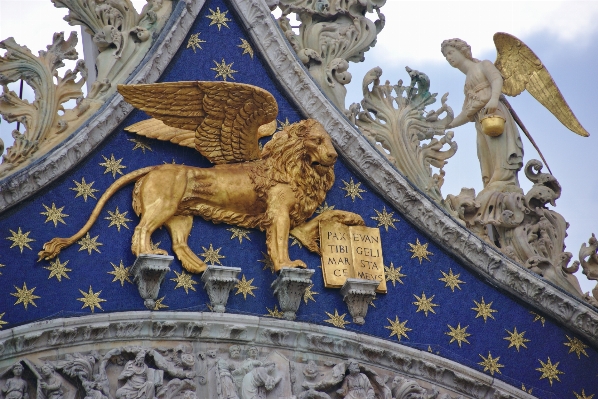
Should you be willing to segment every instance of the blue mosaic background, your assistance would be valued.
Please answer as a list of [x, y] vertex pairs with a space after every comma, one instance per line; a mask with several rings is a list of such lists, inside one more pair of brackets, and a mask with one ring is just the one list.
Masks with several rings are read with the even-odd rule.
[[[391, 321], [408, 328], [400, 338], [401, 344], [432, 352], [487, 373], [481, 363], [490, 356], [503, 366], [493, 376], [542, 398], [580, 398], [598, 393], [598, 352], [581, 341], [571, 332], [534, 312], [524, 304], [486, 283], [445, 253], [388, 204], [339, 159], [335, 167], [336, 181], [326, 198], [326, 204], [335, 208], [360, 213], [369, 227], [377, 227], [379, 213], [389, 212], [395, 220], [392, 226], [380, 226], [385, 266], [401, 272], [400, 280], [387, 281], [388, 293], [379, 295], [368, 312], [365, 325], [347, 324], [343, 328], [397, 342], [397, 335], [391, 336]], [[94, 313], [145, 310], [136, 286], [129, 281], [119, 281], [110, 273], [120, 266], [129, 267], [135, 261], [130, 249], [130, 238], [138, 220], [131, 207], [132, 185], [121, 190], [108, 202], [89, 234], [101, 245], [89, 253], [76, 243], [62, 251], [57, 259], [70, 270], [59, 279], [50, 273], [51, 261], [37, 262], [37, 253], [45, 242], [56, 236], [67, 237], [78, 231], [88, 218], [99, 197], [116, 179], [101, 163], [112, 157], [126, 167], [121, 170], [124, 174], [145, 166], [171, 162], [206, 167], [211, 164], [195, 151], [168, 143], [141, 139], [123, 131], [125, 127], [148, 117], [142, 112], [134, 111], [101, 146], [73, 171], [67, 174], [45, 191], [0, 215], [0, 328], [5, 329], [38, 320], [86, 315], [92, 310], [80, 301], [90, 290], [103, 300]], [[243, 38], [253, 44], [237, 22], [232, 10], [226, 2], [214, 0], [206, 4], [187, 36], [200, 33], [201, 49], [187, 48], [185, 42], [159, 81], [220, 80], [213, 68], [224, 62], [232, 68], [234, 81], [256, 85], [270, 91], [279, 102], [279, 122], [295, 122], [302, 118], [277, 85], [257, 53], [252, 57], [240, 47]], [[210, 246], [220, 254], [222, 265], [243, 267], [241, 275], [256, 288], [248, 296], [232, 293], [227, 308], [228, 312], [263, 316], [274, 310], [277, 304], [270, 287], [275, 277], [265, 266], [265, 234], [254, 229], [242, 241], [229, 230], [232, 226], [216, 225], [196, 218], [189, 242], [191, 249], [201, 256]], [[301, 304], [297, 320], [330, 326], [330, 315], [344, 315], [344, 320], [350, 322], [351, 318], [338, 290], [324, 288], [319, 257], [289, 240], [291, 259], [300, 258], [316, 271], [313, 278], [313, 299]], [[198, 283], [186, 290], [174, 280], [184, 271], [175, 259], [160, 292], [162, 311], [208, 311], [208, 298], [197, 275], [191, 277]], [[83, 180], [99, 191], [85, 200], [72, 189]], [[153, 234], [153, 242], [170, 252], [170, 238], [165, 228]], [[53, 204], [66, 215], [56, 226], [43, 215]], [[118, 230], [107, 218], [118, 209], [129, 221]], [[428, 260], [415, 258], [410, 250], [417, 241], [427, 246]], [[230, 20], [219, 28], [207, 16], [218, 8]], [[25, 307], [15, 295], [26, 286], [36, 297]], [[442, 281], [443, 272], [455, 274], [462, 283], [453, 290]], [[413, 303], [424, 295], [436, 305], [426, 314]], [[460, 345], [446, 333], [455, 328], [463, 328], [468, 335]], [[527, 340], [518, 350], [507, 339], [515, 329]], [[494, 310], [486, 320], [473, 309], [483, 301]], [[21, 248], [10, 239], [20, 232], [32, 240]], [[364, 191], [353, 199], [344, 188], [352, 182]], [[547, 378], [544, 365], [554, 365], [558, 378]]]

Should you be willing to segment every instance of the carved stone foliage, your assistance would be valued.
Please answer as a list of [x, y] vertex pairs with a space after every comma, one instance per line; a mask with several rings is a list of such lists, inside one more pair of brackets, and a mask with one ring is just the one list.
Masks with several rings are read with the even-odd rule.
[[[363, 81], [363, 99], [360, 106], [354, 103], [350, 108], [350, 119], [357, 117], [354, 121], [371, 143], [379, 148], [384, 155], [414, 184], [439, 204], [443, 202], [441, 191], [445, 173], [442, 168], [457, 151], [457, 144], [452, 141], [453, 132], [445, 132], [445, 127], [453, 118], [453, 111], [446, 103], [448, 93], [441, 98], [442, 106], [437, 110], [424, 114], [426, 106], [436, 103], [436, 94], [429, 93], [430, 81], [426, 74], [406, 67], [412, 83], [405, 87], [400, 79], [396, 86], [387, 81], [384, 85], [380, 84], [381, 69], [377, 66], [366, 74]], [[438, 173], [433, 173], [432, 166], [439, 169]]]
[[[584, 295], [574, 274], [579, 269], [579, 261], [569, 266], [572, 254], [565, 251], [564, 241], [568, 224], [560, 214], [547, 208], [547, 204], [556, 205], [555, 201], [561, 196], [561, 186], [553, 175], [546, 173], [541, 173], [542, 165], [539, 160], [530, 160], [526, 165], [524, 171], [527, 178], [535, 184], [525, 195], [522, 191], [503, 192], [484, 190], [476, 197], [474, 189], [463, 189], [458, 196], [448, 195], [446, 204], [467, 226], [488, 243], [500, 249], [504, 254], [579, 298], [584, 298], [593, 304], [598, 304], [595, 299]], [[584, 250], [585, 244], [580, 253], [580, 260], [588, 256]]]
[[[3, 92], [0, 98], [0, 114], [9, 122], [21, 122], [26, 129], [22, 134], [17, 130], [13, 131], [14, 144], [8, 148], [0, 168], [0, 177], [20, 166], [24, 166], [32, 158], [46, 152], [66, 137], [84, 120], [99, 108], [101, 102], [83, 98], [81, 88], [85, 81], [87, 72], [83, 61], [78, 61], [74, 70], [67, 70], [61, 77], [56, 69], [64, 66], [63, 60], [77, 60], [78, 54], [74, 47], [77, 43], [77, 35], [73, 32], [66, 41], [63, 33], [56, 33], [46, 51], [40, 51], [38, 56], [34, 56], [27, 47], [18, 45], [12, 37], [0, 42], [0, 48], [7, 50], [5, 56], [0, 58], [0, 83], [3, 87]], [[15, 92], [8, 89], [7, 84], [23, 79], [35, 91], [35, 101], [22, 100]], [[65, 110], [62, 104], [72, 99], [77, 99], [77, 105], [72, 109]], [[56, 75], [56, 84], [53, 80]]]
[[72, 26], [80, 25], [91, 35], [99, 53], [96, 59], [97, 77], [89, 94], [90, 98], [104, 100], [116, 91], [116, 84], [123, 82], [140, 62], [151, 46], [152, 42], [152, 37], [158, 33], [171, 13], [172, 7], [172, 0], [148, 0], [140, 13], [135, 8], [130, 0], [114, 0], [107, 2], [103, 0], [51, 0], [57, 8], [67, 8], [69, 12], [65, 19]]
[[[385, 22], [384, 15], [378, 10], [385, 4], [386, 0], [350, 0], [346, 1], [332, 0], [280, 0], [277, 5], [282, 11], [282, 15], [278, 20], [283, 32], [300, 59], [307, 68], [312, 76], [328, 96], [341, 110], [345, 109], [346, 84], [350, 83], [352, 77], [348, 70], [349, 66], [348, 61], [359, 62], [364, 61], [364, 53], [371, 47], [375, 45], [377, 34], [383, 29]], [[295, 13], [300, 25], [296, 32], [288, 17], [289, 13]], [[375, 9], [379, 19], [374, 22], [365, 17], [366, 12], [372, 13]]]
[[[81, 89], [89, 75], [83, 61], [79, 60], [73, 70], [67, 70], [61, 77], [57, 70], [64, 66], [63, 60], [77, 60], [78, 56], [75, 46], [78, 40], [76, 33], [72, 33], [66, 41], [63, 33], [56, 33], [46, 51], [41, 51], [35, 57], [27, 47], [18, 45], [12, 37], [0, 42], [0, 48], [7, 50], [5, 56], [0, 58], [0, 84], [4, 87], [0, 100], [0, 114], [9, 122], [21, 122], [25, 128], [25, 132], [13, 131], [14, 144], [6, 150], [0, 169], [0, 178], [27, 165], [47, 152], [66, 138], [96, 111], [116, 90], [116, 84], [124, 81], [139, 63], [152, 45], [152, 36], [162, 28], [172, 9], [171, 1], [156, 0], [149, 2], [139, 15], [129, 0], [117, 0], [106, 2], [99, 0], [52, 0], [56, 7], [64, 7], [70, 10], [66, 20], [72, 25], [83, 25], [92, 36], [99, 51], [96, 61], [97, 78], [86, 97]], [[34, 92], [36, 99], [31, 103], [21, 99], [15, 92], [8, 89], [7, 84], [24, 79]], [[70, 100], [76, 100], [76, 107], [65, 110], [62, 104]], [[0, 142], [0, 154], [3, 153], [4, 143]]]
[[[579, 253], [579, 261], [576, 261], [573, 266], [576, 271], [580, 263], [583, 270], [583, 274], [590, 280], [598, 280], [598, 241], [593, 233], [587, 243], [582, 243]], [[592, 291], [593, 297], [598, 299], [598, 284]]]

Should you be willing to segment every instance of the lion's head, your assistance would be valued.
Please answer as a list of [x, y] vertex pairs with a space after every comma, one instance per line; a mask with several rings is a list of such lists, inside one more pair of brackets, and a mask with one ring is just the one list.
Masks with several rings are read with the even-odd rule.
[[329, 136], [320, 123], [312, 119], [308, 119], [295, 123], [276, 133], [271, 140], [264, 147], [262, 153], [262, 161], [257, 169], [253, 178], [256, 185], [256, 190], [260, 196], [265, 196], [269, 188], [279, 183], [290, 184], [297, 197], [297, 202], [290, 215], [293, 226], [301, 223], [311, 216], [317, 207], [324, 199], [328, 190], [332, 187], [334, 180], [334, 165], [338, 156], [333, 146]]

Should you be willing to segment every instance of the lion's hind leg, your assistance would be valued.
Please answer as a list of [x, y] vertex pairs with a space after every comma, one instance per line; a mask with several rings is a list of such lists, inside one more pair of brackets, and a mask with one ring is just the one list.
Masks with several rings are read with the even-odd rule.
[[187, 242], [193, 223], [193, 216], [172, 216], [165, 224], [170, 233], [172, 240], [172, 248], [186, 270], [192, 273], [202, 273], [207, 267], [205, 263], [191, 251]]

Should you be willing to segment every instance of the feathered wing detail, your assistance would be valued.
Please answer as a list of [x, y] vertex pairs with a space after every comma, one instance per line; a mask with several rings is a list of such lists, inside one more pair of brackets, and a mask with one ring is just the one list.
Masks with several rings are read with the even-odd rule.
[[195, 148], [195, 138], [196, 132], [188, 130], [180, 129], [165, 125], [162, 121], [152, 118], [134, 124], [127, 127], [123, 130], [130, 132], [146, 137], [174, 143], [186, 147]]
[[[158, 120], [143, 121], [127, 128], [127, 130], [149, 137], [173, 142], [181, 145], [193, 147], [212, 162], [218, 164], [255, 160], [260, 158], [258, 139], [263, 136], [264, 129], [258, 130], [262, 125], [271, 124], [277, 116], [278, 108], [275, 98], [266, 90], [251, 85], [227, 82], [178, 82], [141, 85], [119, 85], [119, 91], [128, 102]], [[193, 145], [190, 145], [189, 130], [194, 132]]]
[[574, 115], [547, 69], [531, 49], [521, 41], [510, 34], [499, 32], [494, 35], [494, 41], [498, 52], [495, 65], [503, 77], [503, 93], [510, 96], [517, 96], [525, 89], [554, 115], [562, 124], [575, 133], [585, 137], [590, 136]]

